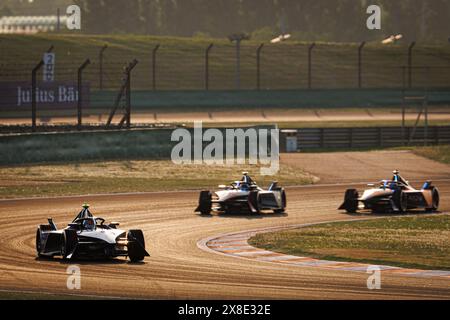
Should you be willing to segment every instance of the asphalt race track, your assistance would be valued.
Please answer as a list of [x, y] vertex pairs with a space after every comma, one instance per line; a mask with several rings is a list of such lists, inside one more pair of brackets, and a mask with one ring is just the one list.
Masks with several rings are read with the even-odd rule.
[[[382, 290], [368, 290], [366, 284], [368, 275], [360, 272], [283, 265], [219, 255], [199, 249], [196, 244], [199, 240], [221, 234], [262, 228], [329, 221], [361, 218], [360, 215], [347, 215], [336, 210], [348, 185], [344, 184], [333, 184], [328, 181], [322, 185], [287, 188], [288, 206], [287, 214], [281, 215], [268, 214], [257, 216], [223, 216], [201, 217], [193, 212], [199, 192], [157, 193], [117, 195], [107, 195], [45, 199], [0, 200], [0, 290], [43, 292], [92, 296], [164, 299], [283, 299], [287, 298], [332, 299], [413, 299], [436, 298], [450, 299], [450, 278], [430, 278], [410, 277], [392, 274], [382, 274]], [[93, 213], [107, 219], [122, 222], [121, 229], [140, 228], [144, 231], [147, 247], [151, 255], [144, 263], [133, 264], [124, 260], [72, 262], [81, 267], [81, 290], [71, 291], [66, 286], [67, 277], [66, 270], [70, 263], [58, 259], [52, 260], [37, 260], [35, 252], [35, 231], [38, 224], [43, 223], [51, 216], [59, 227], [64, 227], [78, 212], [83, 201], [89, 201]], [[441, 192], [441, 212], [450, 213], [450, 171], [441, 169], [434, 179]], [[363, 176], [360, 181], [366, 182]]]

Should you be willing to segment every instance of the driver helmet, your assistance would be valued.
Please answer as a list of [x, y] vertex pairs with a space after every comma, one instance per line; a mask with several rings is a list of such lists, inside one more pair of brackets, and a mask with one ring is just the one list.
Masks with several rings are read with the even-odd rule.
[[83, 227], [88, 230], [94, 230], [95, 226], [95, 224], [93, 220], [94, 219], [87, 219], [83, 221]]
[[240, 184], [240, 189], [243, 191], [247, 191], [249, 190], [249, 186], [248, 183], [245, 182]]
[[398, 188], [398, 186], [397, 181], [392, 181], [389, 186], [389, 189], [393, 190], [397, 190]]
[[249, 175], [248, 172], [243, 172], [243, 174], [242, 172], [243, 176], [241, 181], [250, 185], [253, 184], [253, 180], [252, 179]]
[[394, 170], [393, 173], [394, 177], [393, 175], [393, 180], [396, 182], [398, 182], [399, 178], [399, 170]]

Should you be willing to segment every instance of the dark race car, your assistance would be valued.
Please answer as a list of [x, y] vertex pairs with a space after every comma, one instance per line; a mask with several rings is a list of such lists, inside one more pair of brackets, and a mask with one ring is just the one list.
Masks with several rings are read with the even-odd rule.
[[284, 213], [287, 203], [285, 190], [279, 186], [277, 182], [272, 183], [267, 190], [260, 188], [245, 171], [241, 180], [234, 182], [227, 186], [219, 186], [220, 190], [213, 193], [210, 191], [203, 191], [200, 193], [199, 204], [195, 211], [199, 212], [203, 215], [209, 215], [213, 211], [221, 213], [259, 213], [265, 210], [271, 210], [276, 213]]
[[48, 224], [40, 225], [36, 232], [36, 248], [38, 257], [48, 257], [61, 256], [65, 259], [88, 258], [112, 258], [122, 256], [127, 256], [133, 262], [141, 261], [150, 254], [145, 250], [145, 242], [143, 234], [141, 230], [130, 230], [127, 232], [118, 228], [119, 223], [114, 223], [106, 224], [103, 218], [93, 216], [89, 210], [89, 206], [85, 204], [80, 212], [72, 222], [64, 229], [59, 230], [51, 218], [48, 219]]
[[348, 189], [345, 194], [344, 202], [338, 209], [345, 210], [349, 213], [354, 213], [361, 209], [368, 209], [374, 212], [396, 212], [401, 213], [411, 209], [416, 209], [421, 208], [429, 212], [437, 211], [439, 207], [439, 190], [429, 181], [425, 182], [421, 189], [415, 189], [404, 179], [400, 175], [398, 170], [395, 170], [392, 180], [382, 180], [377, 186], [373, 185], [369, 185], [371, 188], [364, 190], [361, 197], [356, 189]]

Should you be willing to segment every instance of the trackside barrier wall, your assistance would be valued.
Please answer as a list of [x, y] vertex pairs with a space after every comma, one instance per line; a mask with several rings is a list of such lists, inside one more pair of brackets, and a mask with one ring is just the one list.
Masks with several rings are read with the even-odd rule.
[[[398, 106], [402, 104], [403, 92], [399, 89], [314, 89], [312, 90], [297, 90], [257, 91], [253, 90], [243, 91], [133, 91], [132, 100], [133, 108], [169, 108], [173, 107], [180, 108], [203, 108], [214, 107], [218, 108], [229, 107], [264, 107], [319, 108], [350, 107], [369, 107]], [[450, 104], [450, 89], [433, 89], [428, 92], [430, 105], [437, 105]], [[104, 92], [94, 92], [91, 98], [93, 108], [98, 107], [105, 107], [100, 103], [94, 101], [109, 101], [106, 97], [99, 98], [94, 95], [109, 95], [114, 93]], [[409, 95], [423, 95], [423, 90], [408, 90]]]
[[[298, 151], [304, 150], [325, 149], [373, 148], [392, 147], [404, 146], [404, 143], [401, 127], [375, 127], [373, 128], [312, 128], [298, 129], [297, 134], [297, 143]], [[430, 145], [450, 144], [450, 126], [429, 126], [427, 143]], [[425, 144], [424, 133], [424, 127], [418, 127], [411, 141], [410, 145], [417, 146]], [[410, 137], [413, 127], [407, 127], [405, 137]], [[283, 134], [282, 140], [286, 140]]]
[[[325, 108], [347, 108], [351, 107], [362, 108], [390, 107], [401, 106], [403, 102], [404, 92], [400, 89], [306, 89], [302, 90], [283, 90], [211, 91], [140, 91], [134, 90], [131, 95], [131, 103], [133, 110], [137, 112], [155, 111], [207, 111], [211, 109], [238, 108]], [[117, 96], [117, 90], [92, 91], [83, 108], [83, 114], [97, 114], [96, 110], [103, 113], [110, 111]], [[450, 89], [437, 88], [428, 90], [428, 105], [450, 106]], [[72, 116], [76, 119], [76, 105], [71, 109], [66, 107], [62, 108], [44, 106], [37, 103], [38, 117], [44, 115], [49, 117], [58, 116]], [[0, 117], [29, 117], [30, 108], [19, 108], [0, 103]], [[424, 96], [424, 90], [411, 89], [407, 91], [409, 96]]]
[[[126, 159], [170, 159], [172, 148], [179, 142], [171, 142], [171, 136], [173, 129], [143, 129], [139, 130], [79, 132], [0, 135], [0, 165], [54, 162]], [[401, 127], [387, 127], [385, 128], [339, 128], [297, 129], [297, 142], [298, 150], [330, 149], [367, 148], [403, 146]], [[429, 130], [428, 144], [450, 144], [450, 126], [431, 126]], [[424, 145], [423, 128], [419, 126], [411, 145]], [[286, 136], [282, 130], [280, 138], [280, 150], [284, 151], [286, 147]], [[407, 133], [411, 132], [412, 128], [408, 128]]]
[[156, 159], [166, 159], [170, 157], [170, 151], [172, 147], [170, 139], [171, 130], [146, 130], [134, 131], [130, 131], [73, 132], [67, 133], [52, 133], [5, 135], [0, 137], [0, 147], [2, 151], [0, 154], [0, 164], [16, 164], [50, 162], [81, 161], [115, 159], [149, 158]]
[[[0, 135], [0, 165], [35, 163], [80, 161], [126, 159], [171, 159], [172, 149], [179, 141], [171, 142], [171, 137], [173, 129], [150, 129], [120, 130], [73, 132], [21, 134]], [[260, 129], [272, 129], [272, 126], [260, 126], [251, 128]], [[193, 129], [187, 129], [193, 138]], [[245, 152], [248, 156], [248, 139]], [[226, 128], [222, 128], [222, 132], [224, 137]], [[205, 147], [209, 142], [203, 142]], [[227, 146], [224, 141], [224, 149]], [[237, 153], [235, 144], [235, 154]], [[241, 128], [245, 130], [250, 128]]]

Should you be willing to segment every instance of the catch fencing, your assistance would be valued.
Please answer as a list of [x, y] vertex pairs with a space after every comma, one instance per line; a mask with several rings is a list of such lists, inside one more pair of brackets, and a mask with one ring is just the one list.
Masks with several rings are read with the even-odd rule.
[[[323, 43], [290, 43], [274, 45], [254, 42], [243, 42], [238, 53], [235, 46], [231, 43], [220, 40], [216, 42], [176, 40], [159, 43], [153, 39], [148, 41], [111, 43], [79, 46], [70, 41], [56, 44], [49, 49], [39, 42], [18, 48], [4, 40], [0, 42], [0, 81], [30, 81], [30, 72], [47, 50], [56, 53], [55, 80], [75, 79], [79, 66], [88, 58], [92, 63], [85, 71], [84, 81], [88, 82], [93, 91], [115, 90], [120, 82], [123, 72], [122, 68], [135, 58], [139, 63], [134, 72], [133, 90], [278, 90], [345, 88], [401, 88], [403, 84], [402, 68], [406, 68], [406, 86], [411, 87], [423, 86], [425, 82], [428, 87], [450, 87], [450, 49], [448, 45], [423, 45], [414, 43], [388, 46], [360, 43], [343, 44]], [[413, 69], [421, 66], [429, 68], [426, 74], [418, 69]]]
[[[222, 92], [256, 93], [258, 99], [252, 101], [252, 106], [265, 103], [268, 94], [292, 91], [350, 89], [359, 90], [394, 89], [445, 90], [450, 91], [450, 49], [447, 45], [398, 44], [390, 46], [368, 43], [341, 44], [321, 43], [300, 43], [264, 44], [253, 41], [243, 42], [238, 52], [232, 43], [222, 40], [217, 41], [172, 39], [160, 41], [156, 38], [142, 37], [131, 41], [112, 37], [107, 44], [95, 38], [88, 39], [67, 37], [66, 41], [57, 40], [54, 45], [43, 41], [27, 41], [22, 44], [16, 40], [0, 39], [0, 115], [2, 119], [31, 117], [33, 127], [48, 123], [71, 123], [81, 129], [84, 123], [108, 124], [129, 127], [132, 120], [132, 94], [150, 98], [154, 93], [189, 92], [207, 92], [220, 97]], [[53, 79], [49, 84], [44, 80], [42, 57], [45, 52], [54, 53], [55, 59]], [[153, 101], [148, 101], [142, 108], [154, 106]], [[300, 104], [303, 95], [299, 95], [295, 104]], [[171, 107], [177, 107], [177, 101], [170, 101]], [[181, 97], [179, 103], [184, 103]]]

